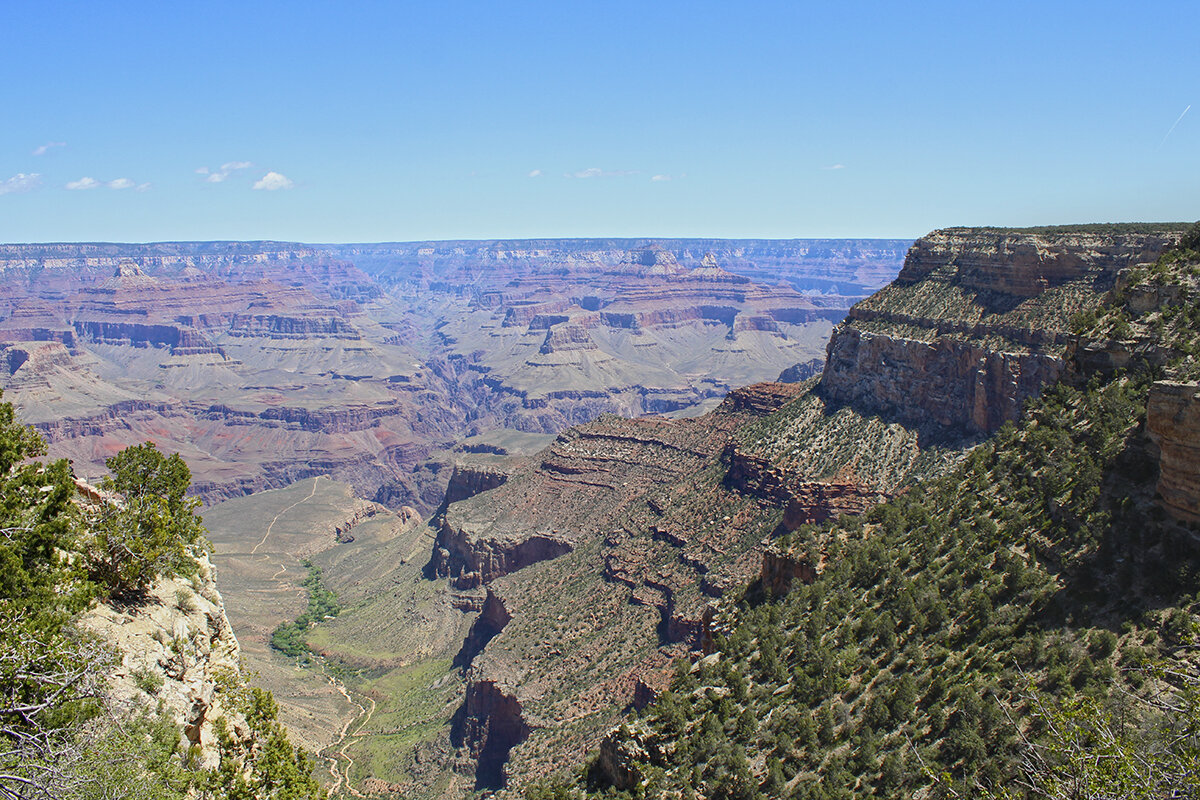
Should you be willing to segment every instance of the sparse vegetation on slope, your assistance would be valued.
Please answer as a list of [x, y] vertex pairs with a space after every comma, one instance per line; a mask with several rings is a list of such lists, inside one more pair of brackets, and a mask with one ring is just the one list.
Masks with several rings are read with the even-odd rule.
[[[219, 771], [202, 770], [178, 723], [160, 706], [133, 710], [121, 707], [110, 698], [109, 673], [122, 662], [116, 646], [74, 624], [96, 597], [118, 596], [131, 605], [156, 579], [195, 575], [206, 543], [193, 501], [185, 497], [191, 475], [178, 456], [165, 457], [149, 444], [126, 450], [109, 460], [113, 475], [103, 487], [122, 492], [123, 498], [101, 495], [95, 504], [77, 504], [75, 483], [65, 459], [48, 464], [32, 460], [46, 451], [39, 435], [15, 423], [11, 404], [0, 405], [0, 798], [181, 798], [201, 795], [218, 800], [258, 798], [319, 798], [324, 794], [311, 776], [311, 762], [291, 745], [276, 718], [276, 707], [268, 694], [245, 688], [239, 675], [232, 675], [221, 691], [249, 729], [222, 738]], [[149, 695], [163, 688], [160, 673], [143, 670], [132, 675], [137, 688]], [[189, 594], [176, 600], [180, 606], [195, 602]]]
[[916, 486], [860, 518], [803, 527], [775, 543], [790, 558], [821, 567], [813, 583], [776, 598], [755, 587], [717, 619], [713, 654], [680, 664], [672, 685], [651, 708], [612, 733], [577, 780], [537, 784], [525, 793], [530, 798], [589, 796], [711, 798], [977, 797], [991, 793], [1011, 797], [1196, 796], [1200, 766], [1195, 699], [1200, 623], [1200, 530], [1172, 519], [1154, 499], [1157, 459], [1145, 429], [1147, 393], [1154, 377], [1188, 375], [1200, 327], [1190, 319], [1194, 254], [1175, 250], [1130, 286], [1179, 286], [1151, 312], [1132, 313], [1128, 290], [1117, 288], [1096, 320], [1125, 312], [1146, 353], [1167, 354], [1056, 386], [1031, 403], [1019, 424], [1008, 424], [945, 476]]

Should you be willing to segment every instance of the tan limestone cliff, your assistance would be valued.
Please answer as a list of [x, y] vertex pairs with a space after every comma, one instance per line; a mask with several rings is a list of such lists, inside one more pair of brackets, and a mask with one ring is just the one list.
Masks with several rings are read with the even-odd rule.
[[196, 579], [159, 579], [136, 605], [100, 604], [85, 614], [79, 624], [119, 650], [120, 661], [109, 677], [111, 695], [119, 705], [132, 711], [142, 707], [152, 711], [160, 705], [180, 726], [198, 766], [210, 770], [220, 763], [215, 722], [221, 716], [234, 716], [222, 704], [220, 688], [240, 680], [239, 647], [215, 584], [211, 565], [206, 555], [200, 559], [200, 570]]
[[1071, 340], [1070, 320], [1076, 313], [1096, 308], [1124, 269], [1152, 260], [1179, 239], [1176, 232], [1106, 234], [1067, 230], [1041, 232], [989, 229], [949, 229], [934, 232], [913, 244], [897, 281], [853, 307], [831, 338], [820, 390], [825, 398], [910, 424], [931, 423], [966, 432], [989, 433], [1020, 416], [1024, 402], [1067, 371], [1066, 352]]

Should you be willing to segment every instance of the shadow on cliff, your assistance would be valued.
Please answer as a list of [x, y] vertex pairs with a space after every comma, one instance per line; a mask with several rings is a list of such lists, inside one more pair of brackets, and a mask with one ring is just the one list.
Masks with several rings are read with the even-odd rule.
[[493, 681], [481, 681], [469, 684], [464, 701], [451, 719], [450, 741], [453, 747], [466, 750], [476, 762], [474, 790], [479, 791], [504, 789], [506, 783], [505, 769], [511, 749], [527, 739], [532, 729], [524, 720], [521, 704], [514, 695], [504, 693]]

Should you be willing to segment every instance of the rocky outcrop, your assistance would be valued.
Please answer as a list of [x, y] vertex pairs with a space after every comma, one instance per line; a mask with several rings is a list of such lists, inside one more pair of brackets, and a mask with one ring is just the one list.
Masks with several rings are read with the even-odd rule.
[[837, 331], [830, 343], [820, 389], [827, 398], [907, 423], [918, 424], [931, 421], [946, 427], [988, 433], [1019, 417], [1024, 401], [1040, 392], [1042, 387], [1059, 379], [1066, 370], [1066, 360], [1059, 354], [1003, 352], [946, 337], [928, 341], [868, 332], [849, 326]]
[[171, 405], [140, 400], [125, 400], [109, 406], [97, 414], [81, 418], [61, 418], [53, 421], [39, 422], [32, 424], [48, 443], [52, 444], [85, 437], [100, 437], [118, 430], [130, 428], [130, 418], [139, 414], [149, 414], [164, 417], [180, 414], [180, 409]]
[[782, 382], [765, 382], [735, 389], [729, 393], [724, 402], [730, 411], [736, 412], [747, 411], [761, 416], [774, 411], [803, 394], [803, 390], [796, 385]]
[[224, 351], [196, 329], [167, 324], [151, 324], [136, 322], [96, 320], [79, 320], [74, 323], [75, 330], [80, 337], [90, 342], [111, 345], [138, 347], [161, 347], [170, 349], [173, 354], [184, 355], [218, 354], [224, 357]]
[[606, 786], [612, 786], [616, 791], [627, 792], [635, 790], [641, 784], [643, 777], [640, 764], [650, 763], [650, 754], [640, 740], [630, 735], [624, 735], [618, 730], [613, 730], [601, 741], [598, 751], [595, 768]]
[[[278, 406], [265, 409], [257, 415], [262, 421], [283, 423], [305, 431], [331, 433], [347, 433], [377, 426], [385, 418], [404, 414], [407, 409], [404, 403], [393, 401], [372, 406], [350, 405], [338, 408], [310, 409], [291, 406]], [[211, 407], [207, 413], [222, 416], [235, 414], [234, 409]]]
[[1084, 230], [1054, 229], [1044, 232], [980, 229], [947, 229], [923, 237], [911, 249], [894, 284], [855, 306], [830, 339], [820, 387], [824, 398], [913, 425], [931, 423], [962, 432], [989, 433], [1018, 418], [1025, 401], [1062, 376], [1067, 368], [1066, 354], [1072, 339], [1069, 322], [1074, 313], [1096, 307], [1124, 268], [1153, 259], [1179, 238], [1172, 232], [1099, 234]]
[[815, 566], [808, 557], [770, 547], [764, 550], [761, 570], [759, 578], [762, 586], [771, 596], [778, 596], [787, 593], [797, 582], [809, 584], [816, 580], [818, 574]]
[[508, 480], [509, 470], [497, 464], [483, 464], [458, 462], [454, 466], [445, 495], [445, 504], [455, 503], [500, 486]]
[[524, 718], [521, 702], [514, 695], [492, 680], [481, 680], [468, 683], [464, 701], [452, 721], [451, 742], [454, 747], [464, 749], [475, 764], [475, 790], [494, 790], [504, 788], [506, 781], [505, 767], [511, 750], [527, 738], [532, 730]]
[[220, 760], [215, 720], [232, 712], [223, 705], [219, 688], [233, 685], [240, 680], [239, 648], [215, 585], [210, 561], [202, 556], [197, 580], [159, 579], [136, 605], [101, 604], [85, 614], [79, 624], [117, 648], [122, 659], [110, 675], [110, 689], [117, 702], [131, 708], [164, 708], [182, 728], [185, 743], [203, 768], [215, 768]]
[[539, 351], [542, 356], [557, 352], [580, 350], [597, 350], [598, 347], [584, 326], [580, 325], [561, 324], [549, 329]]
[[965, 289], [1022, 297], [1035, 297], [1051, 287], [1081, 279], [1098, 280], [1110, 287], [1121, 269], [1137, 263], [1153, 262], [1161, 252], [1178, 241], [1180, 235], [1169, 232], [1137, 233], [1106, 233], [1066, 228], [1032, 232], [1010, 229], [951, 228], [936, 231], [919, 239], [909, 251], [896, 282], [902, 285], [950, 274]]
[[1179, 520], [1200, 524], [1200, 384], [1161, 381], [1153, 384], [1149, 395], [1147, 429], [1160, 451], [1160, 474], [1158, 484], [1158, 493], [1166, 509]]
[[843, 481], [817, 481], [804, 479], [762, 457], [746, 453], [731, 445], [723, 455], [728, 467], [726, 482], [734, 490], [777, 503], [785, 508], [781, 529], [791, 531], [805, 524], [821, 522], [846, 514], [859, 515], [887, 498], [886, 494], [867, 485]]
[[[341, 522], [334, 526], [334, 540], [340, 544], [347, 544], [355, 540], [354, 529], [360, 524], [376, 517], [380, 514], [390, 514], [390, 510], [381, 504], [370, 502], [359, 502], [350, 514]], [[410, 523], [418, 518], [417, 512], [410, 507], [404, 506], [397, 512], [403, 525]]]
[[798, 481], [787, 486], [787, 498], [781, 528], [787, 531], [797, 530], [801, 525], [819, 523], [845, 515], [860, 515], [887, 498], [886, 494], [863, 485], [849, 482]]
[[571, 542], [551, 532], [535, 533], [518, 537], [490, 538], [478, 538], [470, 534], [466, 528], [457, 528], [447, 521], [443, 521], [436, 540], [433, 558], [426, 571], [433, 575], [450, 578], [453, 586], [462, 589], [473, 588], [541, 561], [557, 557], [573, 550]]
[[238, 314], [230, 318], [227, 335], [238, 337], [281, 339], [303, 339], [313, 337], [318, 337], [358, 340], [361, 336], [350, 324], [335, 316], [286, 316], [275, 314], [266, 314], [244, 315]]
[[799, 383], [822, 374], [825, 363], [823, 359], [815, 358], [808, 361], [797, 364], [783, 370], [777, 380], [783, 383]]
[[500, 633], [512, 618], [500, 597], [488, 589], [477, 617], [473, 623], [459, 651], [453, 660], [452, 666], [466, 670], [492, 639]]

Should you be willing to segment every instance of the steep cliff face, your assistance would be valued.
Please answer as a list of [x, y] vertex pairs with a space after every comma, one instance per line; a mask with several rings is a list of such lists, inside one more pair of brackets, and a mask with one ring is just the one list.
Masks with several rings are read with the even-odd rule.
[[454, 466], [445, 495], [445, 503], [449, 504], [468, 499], [478, 494], [495, 488], [507, 481], [513, 465], [494, 463], [469, 463], [458, 462]]
[[1061, 376], [1066, 368], [1065, 351], [1072, 338], [1069, 323], [1074, 314], [1096, 308], [1117, 280], [1119, 271], [1154, 259], [1180, 238], [1174, 231], [1104, 234], [1067, 229], [1032, 232], [1009, 230], [947, 229], [922, 238], [910, 250], [901, 273], [893, 284], [853, 307], [830, 341], [820, 391], [831, 402], [850, 404], [870, 413], [913, 424], [930, 423], [967, 432], [988, 433], [1019, 416], [1024, 401]]
[[951, 228], [932, 232], [915, 242], [895, 283], [899, 285], [908, 285], [953, 272], [962, 288], [982, 292], [990, 291], [1017, 297], [1034, 297], [1053, 287], [1083, 279], [1105, 282], [1111, 287], [1118, 270], [1130, 264], [1152, 262], [1167, 248], [1179, 240], [1179, 234], [1170, 230], [1140, 233], [1107, 233], [1066, 228], [1037, 231], [1006, 229]]
[[1158, 493], [1168, 511], [1178, 519], [1200, 524], [1200, 383], [1187, 383], [1162, 381], [1154, 383], [1149, 394], [1147, 430], [1160, 449], [1160, 474], [1158, 484]]
[[476, 762], [474, 790], [493, 790], [503, 788], [506, 782], [505, 768], [510, 751], [528, 737], [531, 729], [524, 719], [521, 702], [510, 691], [490, 680], [481, 680], [470, 683], [467, 688], [465, 701], [454, 721], [450, 739], [454, 746], [465, 749]]
[[113, 698], [132, 709], [163, 707], [180, 726], [199, 767], [210, 769], [218, 767], [219, 759], [215, 720], [226, 716], [236, 730], [241, 725], [234, 710], [223, 706], [221, 688], [230, 688], [240, 683], [239, 646], [229, 622], [207, 557], [203, 557], [196, 580], [160, 579], [136, 606], [101, 604], [84, 615], [80, 624], [120, 650], [121, 660], [109, 677]]

